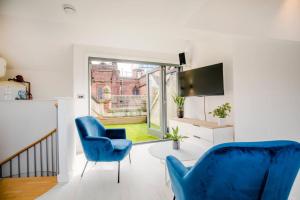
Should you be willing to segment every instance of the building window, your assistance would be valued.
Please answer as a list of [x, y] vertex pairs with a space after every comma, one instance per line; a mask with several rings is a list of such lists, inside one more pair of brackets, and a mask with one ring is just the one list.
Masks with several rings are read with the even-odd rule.
[[101, 87], [99, 87], [98, 90], [98, 99], [103, 99], [103, 91]]
[[133, 95], [139, 95], [139, 89], [136, 85], [133, 89]]

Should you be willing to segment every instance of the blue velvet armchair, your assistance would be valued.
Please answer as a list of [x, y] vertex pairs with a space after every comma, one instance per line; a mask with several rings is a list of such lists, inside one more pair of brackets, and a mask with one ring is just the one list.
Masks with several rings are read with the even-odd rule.
[[82, 177], [89, 161], [98, 162], [109, 162], [118, 161], [118, 184], [120, 180], [120, 161], [129, 154], [129, 159], [131, 164], [130, 151], [132, 147], [132, 142], [126, 139], [126, 129], [105, 129], [103, 125], [94, 117], [90, 116], [86, 116], [75, 119], [75, 121], [80, 138], [86, 158], [87, 160], [81, 176]]
[[170, 176], [172, 187], [174, 194], [174, 199], [181, 200], [219, 200], [223, 199], [230, 200], [284, 200], [288, 199], [289, 194], [300, 167], [300, 144], [292, 141], [270, 141], [268, 142], [251, 142], [227, 143], [215, 146], [206, 152], [197, 162], [193, 167], [187, 168], [173, 156], [168, 156], [166, 160]]

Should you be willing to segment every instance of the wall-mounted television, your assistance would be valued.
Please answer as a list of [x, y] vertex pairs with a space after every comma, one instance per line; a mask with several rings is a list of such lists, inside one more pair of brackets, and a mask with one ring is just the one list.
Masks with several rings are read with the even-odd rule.
[[180, 95], [183, 96], [209, 96], [224, 95], [223, 71], [223, 63], [218, 63], [220, 64], [216, 64], [190, 70], [181, 72], [179, 72], [179, 83]]

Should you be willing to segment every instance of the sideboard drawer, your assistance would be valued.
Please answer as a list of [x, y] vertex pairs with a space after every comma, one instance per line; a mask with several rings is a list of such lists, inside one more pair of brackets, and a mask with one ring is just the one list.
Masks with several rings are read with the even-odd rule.
[[193, 125], [194, 126], [194, 130], [193, 135], [197, 137], [208, 141], [213, 142], [213, 129], [209, 129], [204, 127], [201, 127]]

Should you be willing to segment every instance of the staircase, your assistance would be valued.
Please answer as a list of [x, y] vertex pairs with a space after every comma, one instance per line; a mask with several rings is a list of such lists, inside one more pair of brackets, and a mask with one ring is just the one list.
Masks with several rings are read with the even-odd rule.
[[1, 162], [0, 163], [0, 178], [13, 178], [32, 177], [55, 176], [59, 173], [58, 150], [58, 137], [56, 129], [54, 129], [43, 137], [37, 141], [24, 148], [8, 158]]
[[[0, 152], [0, 199], [35, 199], [47, 191], [59, 181], [66, 182], [70, 180], [72, 168], [75, 158], [76, 145], [74, 130], [74, 121], [73, 116], [74, 102], [72, 98], [59, 98], [56, 100], [15, 101], [5, 102], [0, 102], [0, 125], [1, 129]], [[60, 163], [61, 159], [65, 163]]]

